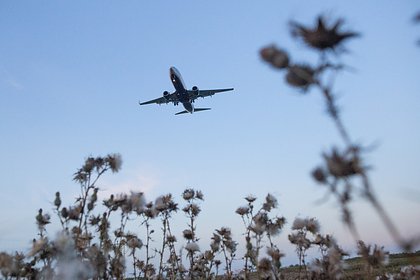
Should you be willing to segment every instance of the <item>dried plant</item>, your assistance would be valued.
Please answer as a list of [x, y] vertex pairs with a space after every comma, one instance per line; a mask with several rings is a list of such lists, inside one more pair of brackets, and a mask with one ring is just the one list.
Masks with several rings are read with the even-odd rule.
[[360, 236], [353, 219], [350, 203], [353, 199], [357, 189], [361, 189], [362, 197], [370, 203], [381, 219], [395, 241], [404, 250], [411, 250], [416, 244], [411, 240], [404, 239], [400, 234], [394, 223], [373, 191], [368, 174], [368, 167], [364, 162], [364, 153], [367, 149], [352, 141], [347, 129], [343, 123], [331, 82], [338, 71], [344, 70], [346, 66], [336, 61], [342, 52], [336, 50], [344, 50], [343, 44], [349, 39], [358, 37], [359, 33], [351, 31], [340, 31], [345, 20], [339, 19], [333, 24], [329, 26], [324, 17], [319, 16], [314, 27], [310, 27], [294, 22], [290, 24], [291, 32], [294, 37], [305, 42], [310, 49], [319, 52], [319, 62], [315, 64], [294, 63], [286, 51], [272, 45], [262, 48], [260, 52], [261, 58], [276, 69], [285, 71], [286, 82], [291, 86], [300, 89], [304, 94], [313, 89], [319, 91], [324, 99], [326, 104], [328, 114], [334, 123], [344, 144], [343, 148], [334, 147], [328, 152], [323, 153], [323, 164], [313, 170], [312, 175], [316, 182], [327, 187], [329, 192], [335, 196], [341, 208], [343, 222], [347, 225], [355, 240], [360, 240]]
[[[259, 210], [254, 213], [254, 204], [256, 197], [252, 195], [247, 196], [245, 199], [248, 203], [247, 205], [237, 208], [236, 213], [241, 216], [246, 230], [245, 234], [246, 252], [244, 258], [244, 268], [243, 273], [245, 278], [249, 278], [250, 272], [256, 268], [260, 276], [267, 275], [273, 275], [274, 279], [279, 279], [280, 273], [281, 262], [280, 260], [283, 255], [275, 244], [273, 238], [279, 234], [286, 222], [286, 218], [276, 216], [272, 218], [269, 217], [270, 212], [277, 208], [278, 203], [276, 198], [272, 195], [268, 194], [265, 199], [265, 201]], [[268, 240], [267, 253], [270, 258], [264, 258], [260, 260], [260, 251], [262, 248], [262, 243], [265, 236]], [[269, 261], [269, 267], [267, 262], [267, 261]]]

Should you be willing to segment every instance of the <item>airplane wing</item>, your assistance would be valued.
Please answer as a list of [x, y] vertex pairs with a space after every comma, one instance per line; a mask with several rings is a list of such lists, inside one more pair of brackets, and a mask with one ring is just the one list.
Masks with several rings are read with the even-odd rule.
[[166, 104], [170, 102], [176, 102], [176, 96], [173, 92], [172, 94], [168, 94], [167, 96], [160, 97], [149, 101], [143, 102], [139, 102], [140, 105], [153, 104]]
[[235, 88], [229, 88], [225, 89], [221, 89], [203, 90], [199, 89], [195, 91], [193, 90], [188, 90], [188, 93], [191, 99], [192, 98], [205, 97], [215, 95], [213, 94], [229, 91], [231, 91]]

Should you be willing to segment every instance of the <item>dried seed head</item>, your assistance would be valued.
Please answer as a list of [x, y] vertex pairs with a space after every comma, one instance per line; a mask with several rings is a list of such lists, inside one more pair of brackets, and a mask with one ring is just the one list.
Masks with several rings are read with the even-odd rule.
[[306, 238], [305, 234], [304, 234], [300, 232], [296, 232], [289, 235], [288, 236], [289, 241], [297, 246], [301, 248], [307, 249], [310, 248], [311, 244], [311, 241], [307, 238]]
[[204, 196], [202, 192], [198, 190], [197, 192], [196, 190], [196, 198], [200, 200], [204, 200]]
[[267, 255], [268, 255], [274, 260], [279, 261], [283, 256], [284, 258], [284, 254], [280, 252], [280, 250], [276, 248], [270, 247], [268, 247], [267, 250]]
[[198, 215], [201, 211], [201, 210], [200, 206], [194, 203], [193, 202], [190, 206], [192, 216], [198, 216]]
[[188, 243], [185, 247], [186, 250], [190, 253], [192, 253], [200, 251], [198, 244], [194, 242], [189, 242], [191, 243]]
[[177, 211], [178, 209], [177, 204], [173, 201], [171, 193], [166, 195], [164, 195], [157, 198], [155, 202], [155, 210], [159, 213], [166, 211]]
[[128, 200], [129, 208], [133, 211], [134, 211], [139, 214], [143, 212], [146, 204], [146, 200], [143, 192], [135, 192], [131, 191], [129, 198], [128, 196]]
[[80, 203], [78, 206], [74, 207], [70, 207], [68, 211], [68, 218], [71, 220], [75, 220], [75, 221], [79, 220], [81, 211], [82, 210], [82, 206]]
[[280, 69], [286, 68], [289, 64], [289, 58], [287, 52], [281, 49], [280, 49], [273, 45], [272, 45], [265, 47], [260, 50], [260, 55], [263, 60], [270, 64], [275, 68]]
[[132, 249], [141, 249], [143, 245], [143, 243], [138, 237], [134, 236], [129, 236], [127, 242], [127, 246]]
[[222, 236], [226, 238], [230, 237], [231, 236], [231, 232], [230, 228], [224, 227], [223, 226], [220, 230], [216, 230], [217, 233]]
[[267, 232], [272, 236], [278, 235], [283, 227], [286, 221], [287, 220], [283, 217], [277, 217], [273, 220], [275, 221], [270, 220], [268, 221], [267, 228]]
[[305, 65], [293, 65], [289, 67], [287, 73], [285, 77], [288, 84], [295, 87], [302, 88], [303, 90], [307, 90], [309, 86], [315, 83], [316, 82], [315, 77], [315, 75], [316, 71], [309, 66]]
[[195, 194], [195, 191], [192, 188], [184, 190], [183, 195], [182, 195], [184, 200], [189, 200], [193, 198], [194, 198]]
[[98, 225], [101, 220], [101, 218], [98, 214], [98, 216], [91, 216], [89, 219], [89, 224], [93, 226]]
[[57, 209], [61, 206], [61, 203], [60, 192], [56, 192], [55, 196], [56, 196], [54, 201], [54, 205], [58, 208]]
[[292, 226], [292, 230], [300, 230], [304, 228], [305, 226], [305, 220], [301, 218], [297, 217], [294, 221]]
[[232, 253], [236, 251], [236, 246], [237, 248], [238, 243], [234, 241], [230, 238], [226, 240], [223, 241], [225, 242], [223, 242], [228, 252]]
[[46, 238], [41, 238], [37, 240], [34, 239], [32, 244], [32, 248], [29, 254], [29, 256], [33, 256], [37, 254], [42, 251], [46, 250], [48, 246], [48, 239]]
[[167, 242], [169, 243], [173, 243], [177, 242], [177, 240], [175, 236], [173, 235], [168, 235], [167, 238]]
[[318, 167], [314, 169], [311, 174], [312, 174], [312, 177], [319, 183], [323, 184], [327, 183], [327, 176], [325, 172], [321, 167]]
[[308, 218], [305, 220], [306, 224], [306, 229], [313, 234], [315, 234], [319, 232], [320, 228], [319, 222], [314, 218]]
[[114, 173], [118, 172], [121, 168], [122, 164], [122, 158], [120, 154], [110, 154], [105, 158], [105, 162], [107, 162], [108, 163], [110, 168]]
[[41, 209], [39, 209], [38, 214], [36, 217], [36, 221], [39, 228], [41, 228], [50, 223], [50, 215], [48, 214], [43, 214], [43, 210]]
[[267, 273], [271, 271], [271, 261], [267, 258], [265, 257], [261, 259], [258, 264], [258, 271], [259, 271], [263, 273]]
[[220, 244], [212, 242], [210, 245], [211, 250], [215, 252], [218, 252], [220, 248]]
[[265, 201], [262, 207], [262, 208], [268, 212], [272, 210], [272, 209], [277, 207], [278, 203], [276, 198], [272, 195], [271, 194], [267, 194]]
[[247, 206], [243, 206], [238, 208], [237, 209], [235, 212], [240, 215], [242, 216], [248, 214], [250, 212], [250, 208]]
[[255, 196], [250, 194], [251, 195], [249, 195], [246, 197], [244, 198], [250, 203], [251, 203], [255, 201], [256, 199], [256, 197]]
[[330, 174], [336, 178], [345, 177], [351, 176], [360, 173], [363, 168], [361, 165], [361, 160], [359, 157], [358, 153], [341, 153], [335, 148], [333, 148], [330, 154], [324, 153], [323, 156], [326, 162], [327, 167]]
[[183, 235], [185, 239], [189, 240], [193, 240], [194, 238], [194, 234], [191, 230], [187, 229], [183, 231]]
[[355, 37], [359, 36], [359, 34], [351, 31], [343, 32], [339, 30], [342, 25], [344, 21], [342, 19], [338, 19], [333, 25], [332, 27], [327, 27], [325, 19], [320, 15], [317, 20], [316, 26], [312, 28], [304, 26], [300, 24], [295, 22], [291, 22], [290, 25], [292, 35], [300, 38], [309, 46], [322, 51], [329, 50], [327, 49], [333, 50], [337, 48], [344, 40]]
[[69, 218], [68, 217], [68, 213], [69, 214], [66, 207], [63, 207], [61, 210], [61, 216], [65, 219]]

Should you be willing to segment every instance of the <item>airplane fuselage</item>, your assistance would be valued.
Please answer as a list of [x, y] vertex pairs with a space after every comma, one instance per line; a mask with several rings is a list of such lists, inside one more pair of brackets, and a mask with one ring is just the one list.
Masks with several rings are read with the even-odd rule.
[[169, 72], [171, 81], [175, 89], [172, 93], [165, 91], [163, 92], [163, 96], [155, 99], [143, 102], [139, 101], [139, 105], [154, 104], [165, 104], [172, 103], [175, 105], [182, 104], [185, 110], [177, 113], [174, 115], [178, 115], [187, 113], [191, 113], [210, 110], [212, 108], [196, 108], [192, 105], [196, 99], [214, 95], [214, 94], [233, 90], [233, 88], [211, 89], [200, 89], [199, 90], [197, 86], [193, 86], [190, 91], [187, 89], [180, 73], [175, 67], [170, 67]]
[[177, 96], [179, 101], [183, 104], [183, 106], [189, 113], [193, 113], [194, 109], [194, 107], [190, 99], [188, 94], [187, 89], [180, 73], [175, 67], [171, 67], [170, 70], [170, 78], [176, 91], [175, 92]]

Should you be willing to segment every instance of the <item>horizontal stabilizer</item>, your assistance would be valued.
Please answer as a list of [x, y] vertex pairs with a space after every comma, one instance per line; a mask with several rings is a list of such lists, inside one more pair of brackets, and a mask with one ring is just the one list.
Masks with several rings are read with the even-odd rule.
[[211, 108], [194, 108], [194, 112], [198, 111], [202, 111], [211, 110]]
[[184, 113], [189, 113], [189, 112], [185, 110], [180, 112], [179, 112], [174, 115], [186, 114]]
[[[211, 110], [211, 108], [194, 108], [194, 112], [202, 111]], [[174, 115], [177, 115], [184, 114], [189, 113], [189, 112], [185, 110], [180, 112], [179, 112]]]

